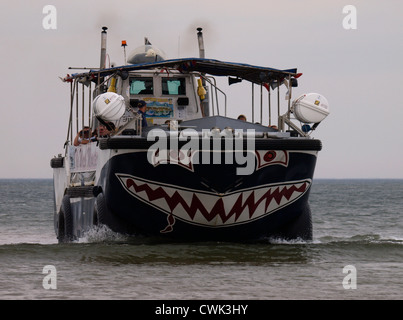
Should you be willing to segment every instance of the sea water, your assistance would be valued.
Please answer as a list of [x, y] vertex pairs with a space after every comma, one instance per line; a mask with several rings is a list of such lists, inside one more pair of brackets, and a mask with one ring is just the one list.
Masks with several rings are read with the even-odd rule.
[[117, 234], [104, 227], [92, 230], [83, 238], [73, 243], [58, 244], [54, 231], [53, 220], [54, 206], [52, 180], [0, 180], [0, 299], [88, 299], [203, 300], [339, 299], [403, 299], [403, 180], [317, 180], [313, 182], [310, 198], [313, 221], [314, 237], [312, 241], [296, 241], [270, 240], [254, 243], [228, 243], [216, 242], [180, 243], [165, 243], [152, 239], [129, 237]]

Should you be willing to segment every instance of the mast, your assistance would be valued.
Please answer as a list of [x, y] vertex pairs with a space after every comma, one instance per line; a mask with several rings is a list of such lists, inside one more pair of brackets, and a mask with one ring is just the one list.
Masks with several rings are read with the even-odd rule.
[[[205, 90], [206, 92], [205, 97], [201, 102], [201, 107], [203, 116], [209, 116], [209, 100], [208, 89], [206, 86], [206, 82], [204, 78], [202, 78], [202, 86]], [[197, 30], [197, 34], [199, 49], [199, 57], [203, 59], [205, 58], [204, 42], [203, 37], [202, 28], [198, 26]], [[200, 74], [204, 77], [205, 74]]]
[[104, 69], [105, 68], [106, 60], [106, 53], [107, 37], [107, 33], [106, 31], [108, 28], [104, 26], [103, 28], [102, 26], [101, 39], [101, 48], [100, 65], [100, 69]]
[[202, 28], [200, 27], [198, 27], [197, 30], [198, 31], [197, 33], [199, 49], [199, 57], [204, 59], [205, 57], [204, 43], [203, 38]]
[[[108, 28], [104, 26], [103, 28], [102, 26], [101, 39], [101, 44], [100, 63], [100, 68], [99, 70], [105, 69], [106, 63], [106, 57], [107, 37], [107, 33], [106, 31]], [[102, 91], [100, 87], [100, 85], [103, 81], [103, 78], [101, 78], [100, 73], [99, 71], [98, 77], [97, 86], [95, 91], [94, 92], [95, 95], [99, 95]]]

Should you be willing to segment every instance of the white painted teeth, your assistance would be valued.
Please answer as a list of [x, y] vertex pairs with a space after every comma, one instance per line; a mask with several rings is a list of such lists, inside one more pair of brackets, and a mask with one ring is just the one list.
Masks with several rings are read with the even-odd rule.
[[177, 218], [188, 222], [211, 227], [217, 227], [249, 222], [249, 221], [258, 219], [292, 203], [302, 196], [309, 188], [311, 180], [294, 181], [281, 184], [264, 185], [255, 188], [245, 189], [234, 192], [219, 195], [215, 193], [185, 188], [177, 186], [157, 183], [154, 181], [145, 180], [132, 176], [124, 174], [116, 174], [125, 190], [138, 199], [168, 214], [171, 214]]

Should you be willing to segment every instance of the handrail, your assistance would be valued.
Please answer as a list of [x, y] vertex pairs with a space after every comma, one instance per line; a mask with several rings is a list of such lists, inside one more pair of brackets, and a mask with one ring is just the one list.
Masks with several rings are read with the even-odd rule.
[[[197, 75], [199, 76], [205, 80], [210, 84], [210, 86], [214, 87], [214, 88], [216, 92], [217, 114], [218, 112], [218, 116], [219, 114], [218, 97], [217, 90], [223, 94], [225, 101], [225, 116], [227, 116], [227, 97], [225, 93], [219, 88], [218, 87], [216, 83], [216, 79], [215, 78], [211, 76], [207, 76], [200, 74]], [[210, 79], [213, 79], [214, 81], [214, 85], [212, 82]]]

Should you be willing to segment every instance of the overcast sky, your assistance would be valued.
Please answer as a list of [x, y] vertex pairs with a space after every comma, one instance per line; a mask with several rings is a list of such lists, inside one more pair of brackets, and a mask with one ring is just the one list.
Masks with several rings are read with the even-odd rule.
[[[112, 62], [123, 64], [121, 40], [127, 40], [129, 51], [143, 44], [145, 37], [167, 54], [167, 58], [198, 56], [196, 28], [203, 27], [206, 57], [220, 60], [246, 63], [276, 68], [297, 68], [303, 75], [294, 94], [317, 92], [328, 98], [331, 113], [313, 134], [323, 142], [323, 149], [319, 154], [315, 178], [403, 178], [403, 0], [374, 1], [264, 0], [232, 1], [148, 0], [101, 0], [41, 1], [16, 0], [0, 2], [1, 79], [0, 128], [0, 178], [51, 178], [50, 158], [62, 152], [66, 137], [69, 107], [69, 86], [57, 78], [71, 72], [68, 67], [98, 67], [100, 55], [100, 34], [102, 25], [108, 27], [108, 53]], [[56, 29], [45, 29], [43, 24], [45, 4], [56, 7]], [[356, 7], [356, 29], [346, 29], [343, 21], [349, 13], [342, 13], [346, 4]], [[229, 101], [229, 117], [244, 113], [250, 118], [251, 112], [235, 98]]]

